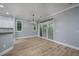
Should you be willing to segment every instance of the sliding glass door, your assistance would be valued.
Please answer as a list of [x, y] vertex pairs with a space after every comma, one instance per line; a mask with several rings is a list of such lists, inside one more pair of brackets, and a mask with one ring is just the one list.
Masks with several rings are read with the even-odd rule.
[[53, 39], [53, 23], [49, 23], [48, 26], [48, 37], [49, 39]]
[[40, 24], [40, 35], [42, 38], [42, 26]]
[[42, 35], [43, 37], [47, 37], [47, 24], [43, 24], [42, 27]]
[[40, 36], [50, 39], [53, 39], [53, 23], [51, 22], [47, 22], [45, 23], [41, 23], [40, 28]]

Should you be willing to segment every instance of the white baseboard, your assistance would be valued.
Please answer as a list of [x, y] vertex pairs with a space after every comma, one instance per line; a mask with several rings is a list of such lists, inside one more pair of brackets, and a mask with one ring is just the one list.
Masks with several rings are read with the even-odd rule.
[[76, 50], [79, 50], [79, 47], [76, 47], [72, 45], [65, 43], [55, 40], [50, 39], [43, 37], [39, 37], [43, 39], [44, 39], [57, 43], [65, 46]]
[[79, 47], [78, 47], [68, 44], [61, 42], [54, 40], [52, 41], [55, 42], [68, 47], [76, 50], [79, 50]]
[[38, 35], [32, 35], [34, 36], [29, 36], [19, 37], [15, 38], [18, 39], [29, 38], [34, 37], [38, 37]]
[[65, 43], [54, 40], [46, 38], [47, 37], [41, 37], [37, 35], [33, 35], [35, 36], [28, 36], [17, 38], [19, 39], [26, 38], [35, 37], [39, 37], [43, 39], [44, 39], [57, 43], [68, 47], [74, 49], [79, 50], [79, 47], [76, 47], [72, 45]]
[[11, 47], [2, 52], [0, 52], [0, 56], [1, 56], [7, 53], [13, 49], [13, 47]]

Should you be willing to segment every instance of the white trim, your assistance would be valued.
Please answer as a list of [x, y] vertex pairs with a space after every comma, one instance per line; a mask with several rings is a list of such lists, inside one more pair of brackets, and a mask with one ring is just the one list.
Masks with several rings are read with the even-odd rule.
[[38, 25], [38, 37], [40, 34], [40, 22]]
[[13, 44], [15, 43], [15, 39], [16, 27], [16, 23], [15, 16], [13, 16], [14, 27], [13, 32], [14, 32], [13, 35], [14, 35]]
[[[46, 29], [46, 37], [48, 37], [48, 26], [48, 22], [44, 22], [39, 24], [42, 25], [40, 26], [45, 25], [47, 26]], [[40, 36], [40, 32], [39, 30], [39, 34]], [[40, 29], [40, 28], [39, 27], [39, 29]], [[43, 29], [42, 30], [43, 32]]]
[[0, 52], [0, 56], [1, 56], [7, 53], [13, 49], [13, 46], [9, 48], [2, 52]]
[[79, 50], [79, 47], [78, 47], [68, 44], [55, 40], [52, 41], [55, 42], [68, 47], [74, 49]]
[[79, 47], [76, 47], [72, 45], [65, 43], [55, 40], [50, 39], [43, 37], [39, 37], [53, 42], [54, 42], [65, 46], [76, 50], [79, 50]]
[[55, 13], [54, 13], [42, 18], [40, 19], [47, 19], [51, 17], [61, 13], [67, 11], [71, 9], [79, 6], [79, 4], [74, 5], [72, 6], [62, 10]]
[[[47, 25], [46, 30], [46, 36], [48, 39], [48, 33], [49, 23], [50, 23], [54, 24], [50, 21], [46, 21], [48, 22], [40, 23], [42, 27], [43, 24], [46, 24]], [[40, 30], [39, 31], [38, 37], [39, 35], [40, 37]], [[40, 29], [40, 27], [38, 28]], [[54, 29], [53, 27], [52, 29]]]
[[75, 4], [77, 5], [74, 5], [65, 9], [58, 12], [50, 15], [50, 16], [54, 16], [58, 14], [62, 13], [71, 9], [79, 6], [79, 4]]
[[[16, 30], [14, 31], [19, 32], [23, 32], [23, 20], [17, 20], [16, 18], [15, 24], [16, 22], [15, 28]], [[17, 31], [17, 22], [20, 21], [22, 25], [22, 30], [21, 31]]]
[[38, 37], [38, 35], [34, 35], [32, 36], [28, 36], [18, 37], [15, 39], [21, 39], [26, 38], [37, 37]]

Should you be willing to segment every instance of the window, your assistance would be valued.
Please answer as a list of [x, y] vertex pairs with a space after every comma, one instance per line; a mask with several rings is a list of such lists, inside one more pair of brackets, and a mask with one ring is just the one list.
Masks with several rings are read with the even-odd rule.
[[16, 21], [16, 31], [22, 31], [22, 21]]

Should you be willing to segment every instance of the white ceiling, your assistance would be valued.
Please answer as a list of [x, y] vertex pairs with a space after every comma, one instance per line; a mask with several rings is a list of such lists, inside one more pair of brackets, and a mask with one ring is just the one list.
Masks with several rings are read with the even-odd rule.
[[41, 18], [45, 17], [49, 15], [57, 12], [69, 7], [72, 5], [73, 5], [75, 4], [61, 3], [1, 3], [3, 4], [0, 3], [2, 5], [4, 5], [4, 8], [0, 8], [0, 14], [6, 14], [4, 13], [9, 12], [9, 15], [12, 15], [18, 17], [16, 18], [20, 18], [28, 20], [32, 20], [32, 15], [34, 12], [35, 16], [35, 18], [34, 16], [35, 20], [37, 20]]

